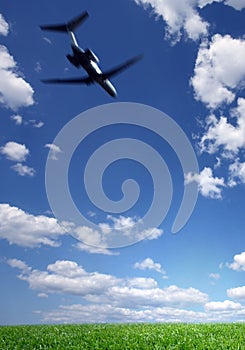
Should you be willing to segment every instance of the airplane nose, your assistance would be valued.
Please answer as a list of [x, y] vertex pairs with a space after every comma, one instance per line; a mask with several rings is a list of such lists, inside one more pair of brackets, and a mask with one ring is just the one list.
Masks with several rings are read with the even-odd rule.
[[115, 98], [117, 97], [117, 93], [116, 90], [112, 92], [111, 96]]

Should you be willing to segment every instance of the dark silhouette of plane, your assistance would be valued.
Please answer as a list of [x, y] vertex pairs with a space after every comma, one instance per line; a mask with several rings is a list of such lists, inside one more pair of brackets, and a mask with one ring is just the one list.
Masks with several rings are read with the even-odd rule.
[[98, 57], [94, 54], [92, 50], [88, 48], [89, 49], [84, 50], [80, 48], [75, 37], [74, 32], [76, 28], [86, 20], [89, 15], [87, 11], [84, 11], [83, 13], [67, 23], [63, 24], [49, 25], [43, 25], [39, 27], [43, 30], [62, 32], [68, 33], [71, 39], [71, 46], [73, 54], [69, 54], [66, 56], [69, 61], [73, 65], [78, 68], [81, 67], [89, 74], [85, 77], [78, 78], [50, 79], [41, 80], [45, 83], [68, 84], [84, 84], [89, 85], [94, 83], [98, 83], [107, 93], [113, 97], [117, 97], [117, 93], [115, 88], [112, 84], [109, 79], [114, 76], [120, 73], [141, 59], [142, 55], [137, 56], [128, 60], [120, 65], [113, 68], [104, 72], [102, 72], [98, 65], [99, 61]]

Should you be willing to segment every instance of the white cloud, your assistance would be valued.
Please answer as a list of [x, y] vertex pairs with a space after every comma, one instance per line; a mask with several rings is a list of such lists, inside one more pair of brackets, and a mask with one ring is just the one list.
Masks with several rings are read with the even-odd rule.
[[[0, 238], [6, 239], [9, 243], [32, 248], [35, 247], [39, 247], [40, 245], [59, 246], [60, 242], [57, 241], [60, 235], [69, 234], [78, 240], [78, 242], [72, 245], [78, 249], [93, 254], [116, 255], [120, 254], [114, 249], [109, 249], [110, 243], [108, 235], [105, 231], [104, 225], [108, 225], [106, 223], [98, 224], [98, 230], [93, 230], [92, 228], [84, 226], [77, 227], [71, 222], [63, 222], [59, 223], [56, 219], [45, 216], [36, 216], [26, 213], [22, 210], [16, 207], [13, 207], [7, 204], [0, 204]], [[23, 176], [27, 175], [34, 176], [35, 170], [25, 166], [16, 164], [13, 169]], [[124, 232], [122, 227], [120, 227], [120, 231], [115, 233], [128, 236], [128, 231]], [[107, 229], [112, 229], [109, 225]], [[99, 229], [102, 225], [103, 230]], [[133, 235], [134, 231], [129, 233]]]
[[231, 269], [237, 271], [245, 271], [245, 252], [241, 252], [243, 253], [237, 254], [235, 255], [233, 259], [234, 261], [231, 263], [225, 264]]
[[193, 40], [198, 40], [202, 35], [207, 35], [208, 31], [208, 23], [201, 18], [197, 10], [198, 5], [197, 1], [189, 0], [164, 0], [166, 1], [158, 0], [135, 0], [136, 3], [145, 6], [150, 5], [153, 9], [156, 15], [161, 17], [166, 23], [166, 38], [171, 40], [173, 44], [179, 41], [181, 37], [183, 32], [187, 35], [187, 37]]
[[37, 121], [33, 119], [32, 119], [27, 122], [26, 123], [26, 124], [30, 124], [31, 125], [35, 128], [40, 128], [44, 126], [44, 122], [40, 121]]
[[59, 153], [62, 153], [62, 151], [59, 146], [58, 146], [54, 144], [45, 144], [45, 146], [44, 147], [49, 149], [50, 150], [49, 157], [54, 160], [58, 160], [58, 157]]
[[194, 89], [196, 99], [201, 101], [208, 107], [214, 109], [219, 107], [223, 104], [229, 104], [235, 99], [235, 90], [245, 84], [245, 62], [243, 58], [245, 55], [245, 40], [241, 39], [235, 39], [228, 35], [222, 36], [218, 33], [212, 37], [211, 43], [205, 40], [200, 47], [196, 61], [194, 75], [191, 79], [191, 83]]
[[36, 64], [34, 70], [38, 73], [42, 71], [42, 67], [40, 62], [36, 62]]
[[232, 7], [237, 10], [241, 10], [245, 8], [245, 5], [244, 0], [226, 0], [225, 3], [227, 5]]
[[136, 309], [140, 307], [150, 308], [153, 307], [164, 307], [177, 306], [186, 307], [206, 303], [208, 298], [206, 294], [194, 288], [182, 288], [172, 285], [162, 289], [157, 286], [157, 282], [152, 279], [140, 278], [118, 278], [112, 275], [95, 272], [87, 272], [84, 268], [73, 261], [58, 261], [53, 264], [48, 265], [46, 271], [40, 271], [36, 269], [27, 269], [25, 263], [23, 270], [20, 262], [14, 266], [20, 269], [21, 273], [18, 277], [28, 283], [30, 288], [46, 294], [51, 293], [59, 293], [82, 296], [86, 302], [111, 304], [115, 307], [128, 307]]
[[20, 144], [12, 141], [10, 141], [0, 148], [0, 153], [6, 156], [6, 158], [12, 161], [21, 162], [25, 161], [27, 156], [30, 154], [29, 150], [24, 144]]
[[136, 4], [141, 5], [146, 9], [152, 9], [154, 13], [157, 17], [161, 17], [166, 24], [165, 33], [165, 38], [170, 40], [173, 45], [179, 42], [183, 34], [188, 38], [195, 41], [203, 37], [207, 37], [210, 24], [200, 15], [200, 9], [202, 9], [206, 6], [215, 3], [221, 3], [224, 5], [230, 6], [237, 10], [241, 10], [245, 7], [244, 0], [134, 0]]
[[132, 323], [137, 322], [199, 322], [206, 319], [206, 313], [167, 307], [155, 308], [142, 308], [141, 310], [137, 310], [123, 307], [116, 307], [108, 303], [109, 304], [97, 304], [83, 305], [79, 304], [67, 305], [62, 305], [55, 310], [40, 312], [43, 317], [43, 322], [50, 323], [48, 322], [57, 323], [84, 323], [84, 321], [91, 323], [119, 322], [122, 323], [128, 322]]
[[202, 152], [207, 152], [211, 154], [216, 152], [222, 147], [224, 151], [224, 155], [229, 154], [237, 154], [241, 149], [245, 147], [245, 98], [239, 98], [237, 102], [237, 107], [232, 109], [230, 114], [233, 121], [233, 123], [229, 122], [227, 117], [221, 116], [218, 120], [213, 114], [209, 116], [206, 120], [206, 131], [204, 135], [203, 135], [199, 144]]
[[[113, 255], [119, 255], [119, 252], [117, 252], [114, 250], [101, 247], [92, 246], [87, 244], [85, 244], [81, 242], [75, 244], [75, 247], [80, 250], [83, 251], [93, 254]], [[102, 242], [98, 241], [98, 245], [99, 244]]]
[[231, 298], [241, 300], [245, 300], [245, 286], [241, 286], [241, 287], [232, 288], [227, 290], [227, 296]]
[[31, 268], [24, 262], [18, 259], [14, 259], [16, 258], [12, 259], [8, 259], [7, 261], [8, 265], [12, 267], [12, 268], [16, 268], [20, 269], [23, 273], [27, 273], [31, 271]]
[[128, 280], [127, 283], [128, 287], [130, 287], [142, 289], [149, 289], [156, 288], [157, 286], [157, 282], [152, 278], [136, 277]]
[[[180, 307], [185, 307], [196, 304], [204, 304], [207, 300], [207, 295], [194, 288], [182, 288], [172, 285], [162, 289], [161, 288], [145, 289], [131, 288], [127, 286], [115, 286], [111, 288], [108, 292], [108, 300], [117, 305], [122, 305], [125, 307], [131, 307], [138, 308], [143, 307], [146, 305], [149, 307], [173, 306]], [[94, 301], [97, 299], [89, 298], [90, 301]]]
[[242, 10], [245, 6], [244, 0], [199, 0], [199, 7], [202, 8], [209, 4], [211, 4], [215, 2], [220, 3], [224, 3], [222, 4], [230, 6], [237, 10]]
[[107, 223], [99, 223], [99, 227], [102, 233], [106, 238], [110, 232], [110, 235], [114, 234], [118, 235], [119, 234], [129, 238], [129, 240], [139, 241], [144, 239], [149, 240], [157, 239], [163, 234], [163, 230], [155, 227], [146, 229], [141, 231], [139, 228], [142, 224], [142, 220], [137, 218], [129, 217], [125, 217], [121, 215], [118, 217], [114, 217], [108, 214], [107, 219], [111, 222]]
[[185, 175], [185, 183], [188, 184], [195, 182], [198, 184], [198, 188], [200, 192], [204, 197], [208, 197], [213, 199], [217, 199], [222, 197], [221, 192], [222, 194], [222, 187], [225, 187], [224, 179], [223, 178], [213, 177], [213, 173], [211, 168], [206, 167], [198, 174], [189, 173]]
[[41, 298], [48, 298], [48, 295], [45, 293], [38, 293], [37, 296]]
[[47, 217], [42, 215], [38, 216], [31, 215], [16, 207], [12, 206], [8, 204], [0, 204], [0, 238], [7, 240], [11, 244], [16, 244], [23, 247], [30, 247], [28, 248], [38, 247], [42, 245], [46, 245], [55, 247], [59, 245], [57, 238], [62, 235], [66, 234], [65, 228], [59, 224], [56, 219]]
[[206, 7], [204, 6], [209, 5], [215, 2], [216, 2], [218, 3], [224, 1], [222, 0], [198, 0], [198, 6], [201, 8]]
[[215, 302], [210, 302], [205, 304], [205, 309], [206, 311], [219, 312], [224, 312], [234, 310], [240, 310], [242, 309], [242, 305], [240, 303], [236, 303], [232, 301], [228, 300], [226, 300], [222, 302], [219, 301]]
[[9, 26], [8, 24], [1, 13], [0, 14], [0, 35], [7, 36], [9, 31]]
[[239, 160], [237, 159], [233, 162], [235, 163], [230, 164], [229, 169], [230, 176], [229, 179], [229, 185], [232, 187], [238, 184], [239, 182], [244, 183], [245, 183], [245, 162], [239, 162]]
[[146, 258], [141, 262], [137, 262], [134, 264], [134, 268], [136, 269], [145, 270], [149, 269], [150, 270], [154, 270], [160, 273], [165, 273], [165, 272], [162, 268], [161, 264], [159, 263], [154, 262], [151, 258]]
[[216, 280], [220, 279], [220, 274], [216, 273], [210, 273], [209, 276], [210, 278]]
[[[136, 277], [130, 278], [119, 278], [110, 274], [96, 272], [89, 272], [82, 266], [73, 261], [65, 260], [58, 260], [48, 265], [46, 269], [40, 270], [29, 267], [25, 262], [17, 259], [11, 259], [7, 261], [10, 266], [19, 270], [18, 278], [28, 283], [30, 289], [37, 291], [39, 297], [46, 297], [50, 294], [74, 295], [81, 298], [81, 304], [67, 305], [61, 305], [56, 310], [35, 311], [43, 317], [44, 322], [74, 322], [78, 323], [91, 322], [171, 322], [229, 322], [242, 320], [245, 316], [245, 307], [239, 303], [230, 300], [220, 301], [208, 301], [208, 295], [194, 288], [182, 288], [172, 285], [161, 289], [153, 278]], [[245, 290], [241, 287], [226, 291], [232, 297], [245, 298]], [[204, 311], [194, 311], [197, 305], [203, 306]]]
[[139, 234], [139, 240], [140, 240], [142, 236], [142, 239], [150, 240], [157, 239], [161, 236], [162, 236], [163, 232], [163, 230], [155, 227], [154, 228], [150, 228], [145, 230], [140, 233]]
[[21, 125], [23, 121], [23, 119], [21, 115], [13, 115], [9, 118], [11, 118], [11, 120], [15, 121], [16, 125]]
[[6, 47], [0, 44], [0, 102], [6, 107], [10, 108], [15, 111], [21, 107], [33, 105], [34, 101], [33, 97], [34, 91], [30, 84], [26, 82], [23, 78], [17, 71], [17, 65], [13, 57], [9, 53]]
[[112, 249], [108, 250], [108, 247], [112, 248], [115, 243], [117, 248], [122, 241], [122, 247], [126, 244], [130, 245], [131, 244], [144, 239], [147, 240], [157, 239], [161, 236], [163, 232], [161, 229], [155, 228], [143, 230], [141, 232], [140, 228], [142, 224], [142, 221], [135, 218], [122, 216], [116, 217], [109, 215], [107, 218], [107, 222], [97, 223], [97, 229], [93, 229], [89, 227], [85, 226], [79, 227], [74, 228], [72, 234], [78, 241], [82, 242], [82, 244], [78, 243], [75, 245], [78, 249], [93, 253], [112, 255], [117, 255], [116, 251]]
[[33, 177], [35, 174], [35, 169], [30, 167], [26, 165], [23, 165], [22, 163], [18, 163], [16, 164], [12, 166], [11, 165], [11, 170], [12, 169], [16, 172], [21, 176], [28, 176]]

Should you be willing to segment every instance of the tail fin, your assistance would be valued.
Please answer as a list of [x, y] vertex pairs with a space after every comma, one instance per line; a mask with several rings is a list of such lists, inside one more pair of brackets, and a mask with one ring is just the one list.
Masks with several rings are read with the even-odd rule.
[[62, 32], [73, 32], [80, 24], [86, 20], [89, 15], [87, 11], [84, 11], [83, 13], [70, 21], [64, 24], [50, 25], [43, 25], [39, 27], [43, 30], [46, 30]]

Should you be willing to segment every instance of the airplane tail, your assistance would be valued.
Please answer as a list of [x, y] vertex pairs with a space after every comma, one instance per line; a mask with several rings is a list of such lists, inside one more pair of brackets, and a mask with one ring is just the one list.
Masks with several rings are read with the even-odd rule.
[[64, 24], [48, 25], [43, 25], [39, 27], [43, 30], [55, 31], [60, 32], [64, 32], [68, 33], [70, 32], [74, 32], [76, 28], [80, 25], [86, 20], [89, 15], [87, 11], [84, 11], [82, 14], [76, 17], [70, 21]]

